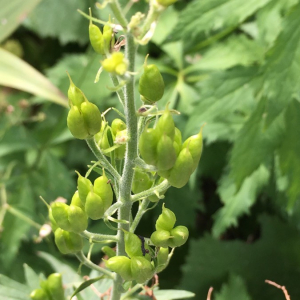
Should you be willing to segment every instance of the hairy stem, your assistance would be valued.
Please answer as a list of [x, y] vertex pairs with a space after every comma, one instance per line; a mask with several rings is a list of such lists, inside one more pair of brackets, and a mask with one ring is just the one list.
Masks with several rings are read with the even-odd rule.
[[110, 163], [106, 158], [96, 143], [94, 137], [92, 138], [86, 139], [86, 141], [88, 145], [96, 157], [101, 163], [114, 177], [117, 181], [120, 180], [121, 176], [119, 174], [116, 170]]
[[118, 241], [118, 237], [114, 235], [110, 235], [98, 234], [90, 232], [86, 230], [81, 233], [81, 236], [90, 240], [93, 242], [97, 242], [110, 241], [116, 242]]
[[140, 221], [144, 214], [147, 210], [147, 208], [150, 202], [148, 199], [144, 199], [140, 205], [137, 213], [132, 223], [130, 228], [130, 232], [134, 233]]
[[92, 262], [88, 259], [86, 258], [82, 251], [80, 251], [75, 254], [79, 261], [83, 264], [89, 267], [90, 268], [95, 270], [108, 276], [109, 278], [114, 279], [115, 279], [115, 276], [113, 272], [108, 271], [108, 270], [101, 267], [100, 267]]
[[146, 198], [152, 195], [155, 195], [156, 193], [160, 193], [165, 191], [166, 190], [170, 187], [170, 185], [167, 180], [164, 180], [162, 183], [147, 190], [140, 193], [136, 194], [131, 197], [132, 201], [133, 202]]

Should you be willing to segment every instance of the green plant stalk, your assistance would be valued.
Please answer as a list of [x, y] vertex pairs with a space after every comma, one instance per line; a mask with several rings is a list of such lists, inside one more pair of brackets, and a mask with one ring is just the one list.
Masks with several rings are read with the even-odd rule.
[[165, 179], [163, 182], [158, 185], [151, 188], [147, 190], [134, 195], [131, 197], [132, 201], [133, 202], [138, 201], [140, 200], [156, 194], [156, 192], [160, 193], [166, 190], [170, 187], [170, 184], [167, 182], [169, 181]]
[[[123, 106], [124, 106], [124, 93], [122, 89], [121, 89], [117, 91], [117, 96], [118, 94], [119, 99]], [[111, 79], [115, 87], [119, 86], [119, 81], [116, 75], [112, 74], [110, 74]]]
[[150, 202], [150, 200], [146, 199], [144, 199], [140, 205], [137, 213], [130, 227], [130, 232], [132, 232], [133, 233], [136, 229], [140, 221], [144, 214], [147, 210], [148, 206]]
[[117, 236], [113, 235], [109, 235], [99, 234], [93, 233], [86, 230], [81, 233], [81, 236], [90, 240], [93, 242], [97, 242], [110, 241], [117, 242], [118, 240]]
[[[133, 179], [134, 167], [134, 162], [137, 156], [138, 130], [134, 94], [134, 77], [132, 76], [125, 86], [124, 90], [125, 100], [125, 104], [124, 109], [129, 139], [127, 143], [123, 170], [119, 188], [120, 194], [120, 200], [124, 205], [118, 209], [118, 219], [130, 221], [132, 203], [131, 198], [131, 188]], [[135, 58], [136, 48], [133, 37], [129, 32], [126, 36], [126, 45], [125, 54], [129, 64], [129, 71], [134, 73], [135, 63]], [[119, 241], [117, 244], [117, 249], [116, 254], [119, 256], [125, 255], [126, 257], [124, 238], [124, 233], [122, 229], [129, 231], [130, 224], [118, 223], [118, 234]], [[122, 279], [118, 274], [113, 286], [111, 300], [119, 300], [121, 296], [120, 287]]]
[[86, 140], [87, 143], [93, 153], [103, 166], [104, 167], [112, 174], [114, 178], [118, 181], [122, 178], [116, 170], [105, 157], [104, 155], [96, 143], [94, 137], [87, 139]]
[[80, 251], [75, 254], [79, 261], [83, 264], [89, 267], [90, 268], [100, 272], [100, 273], [104, 274], [110, 278], [113, 279], [115, 279], [114, 273], [109, 271], [108, 270], [98, 266], [90, 261], [90, 260], [86, 258], [82, 251]]
[[7, 211], [9, 212], [20, 219], [21, 219], [29, 224], [33, 226], [37, 229], [38, 229], [39, 231], [42, 226], [39, 224], [35, 222], [28, 217], [24, 214], [18, 210], [7, 204], [6, 206]]

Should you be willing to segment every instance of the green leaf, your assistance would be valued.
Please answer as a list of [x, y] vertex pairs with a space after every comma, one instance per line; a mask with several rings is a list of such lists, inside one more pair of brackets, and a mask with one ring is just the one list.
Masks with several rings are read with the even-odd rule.
[[[6, 213], [3, 225], [4, 231], [2, 232], [1, 241], [0, 247], [1, 247], [0, 255], [1, 265], [4, 269], [9, 269], [13, 263], [13, 261], [18, 252], [22, 239], [25, 238], [28, 231], [32, 226], [28, 223], [12, 214], [8, 210]], [[17, 209], [25, 215], [31, 219], [34, 219], [34, 201], [35, 201], [30, 183], [30, 181], [24, 176], [19, 179], [18, 185], [15, 188], [14, 193], [8, 193], [8, 204]]]
[[227, 300], [231, 299], [246, 300], [251, 300], [251, 299], [247, 291], [246, 285], [241, 277], [231, 274], [228, 281], [228, 284], [223, 284], [220, 292], [215, 294], [215, 300]]
[[283, 29], [276, 41], [273, 48], [267, 53], [269, 57], [263, 70], [264, 86], [263, 84], [264, 96], [268, 99], [267, 118], [267, 123], [269, 126], [288, 104], [292, 97], [299, 91], [298, 86], [300, 74], [300, 28], [299, 24], [300, 4], [298, 4], [285, 18], [282, 25]]
[[1, 274], [0, 275], [0, 299], [11, 300], [30, 300], [29, 295], [31, 291], [29, 287], [13, 280]]
[[7, 130], [5, 134], [1, 140], [0, 157], [9, 154], [17, 152], [35, 148], [36, 144], [32, 138], [28, 133], [23, 126], [14, 126]]
[[203, 34], [208, 36], [222, 30], [232, 30], [240, 24], [247, 18], [265, 5], [271, 0], [251, 0], [247, 1], [239, 0], [206, 0], [200, 1], [194, 0], [179, 14], [177, 26], [174, 28], [172, 38], [175, 40], [183, 39], [187, 42], [189, 46], [193, 45], [193, 48], [197, 48], [199, 44], [199, 39], [203, 38]]
[[201, 93], [199, 97], [201, 99], [195, 107], [187, 123], [185, 130], [185, 135], [188, 136], [194, 134], [199, 131], [199, 126], [205, 122], [207, 123], [204, 132], [205, 137], [211, 142], [217, 139], [222, 140], [234, 140], [237, 131], [254, 109], [256, 104], [254, 93], [253, 82], [257, 72], [257, 68], [234, 68], [234, 69], [213, 74], [208, 80], [204, 81], [200, 84]]
[[103, 275], [101, 276], [87, 280], [84, 282], [78, 287], [76, 289], [72, 295], [70, 299], [71, 299], [80, 292], [85, 289], [92, 284], [106, 277], [107, 276]]
[[227, 69], [237, 65], [245, 66], [249, 66], [255, 63], [262, 63], [264, 56], [264, 49], [256, 42], [246, 37], [246, 35], [231, 35], [227, 40], [215, 44], [211, 46], [205, 54], [200, 58], [198, 62], [192, 64], [184, 71], [191, 72], [205, 70], [216, 70]]
[[12, 1], [1, 0], [0, 3], [1, 10], [0, 13], [1, 26], [0, 37], [0, 43], [10, 35], [18, 26], [24, 19], [27, 15], [41, 0], [10, 0]]
[[54, 271], [62, 274], [63, 282], [64, 284], [69, 283], [67, 284], [81, 282], [82, 278], [68, 265], [64, 263], [48, 253], [44, 252], [39, 252], [38, 255], [43, 259], [49, 263], [50, 265], [54, 270]]
[[240, 189], [237, 191], [235, 183], [233, 179], [228, 176], [224, 176], [221, 180], [218, 190], [222, 203], [223, 202], [224, 206], [217, 211], [214, 216], [215, 221], [213, 225], [212, 233], [214, 237], [218, 237], [229, 227], [233, 225], [237, 226], [238, 217], [246, 213], [249, 213], [249, 210], [254, 203], [257, 199], [257, 195], [263, 186], [267, 184], [269, 179], [269, 172], [267, 168], [261, 165], [258, 169], [245, 179]]
[[157, 44], [157, 45], [161, 45], [168, 37], [173, 31], [173, 29], [177, 21], [178, 12], [171, 6], [170, 8], [164, 11], [160, 17], [156, 27], [155, 32], [151, 40], [151, 42], [153, 42]]
[[63, 91], [67, 92], [69, 85], [69, 80], [66, 71], [69, 72], [75, 85], [79, 87], [83, 92], [86, 96], [88, 100], [97, 104], [107, 107], [114, 104], [108, 102], [103, 100], [107, 97], [113, 93], [106, 86], [112, 86], [112, 83], [107, 72], [102, 72], [98, 83], [94, 83], [95, 77], [99, 68], [100, 68], [99, 57], [94, 53], [90, 55], [83, 54], [79, 55], [75, 54], [66, 56], [58, 62], [55, 66], [51, 68], [46, 71], [47, 75], [51, 81]]
[[235, 142], [233, 148], [229, 163], [231, 167], [231, 175], [235, 180], [238, 187], [239, 188], [246, 177], [250, 176], [261, 164], [269, 161], [272, 159], [274, 151], [277, 148], [281, 141], [284, 131], [283, 112], [271, 126], [266, 129], [264, 120], [265, 110], [265, 102], [263, 98], [259, 103], [256, 109], [241, 129]]
[[264, 45], [267, 49], [271, 46], [273, 46], [275, 40], [281, 31], [282, 29], [282, 24], [283, 16], [291, 7], [299, 2], [299, 0], [291, 0], [283, 1], [273, 0], [270, 2], [257, 13], [257, 23], [256, 21], [258, 32], [258, 42], [262, 45]]
[[28, 92], [63, 106], [68, 107], [67, 99], [47, 78], [24, 61], [10, 53], [0, 48], [0, 85], [8, 86], [9, 87], [14, 88]]
[[29, 286], [31, 290], [33, 290], [39, 288], [40, 279], [39, 277], [32, 268], [31, 268], [26, 264], [24, 264], [25, 277], [27, 285]]
[[62, 1], [56, 0], [43, 0], [30, 15], [26, 23], [27, 26], [38, 34], [43, 38], [48, 37], [58, 38], [62, 44], [66, 44], [70, 42], [78, 42], [82, 45], [88, 41], [88, 21], [77, 12], [77, 8], [85, 12], [91, 4], [85, 1], [75, 0], [66, 0]]
[[287, 176], [288, 180], [287, 194], [289, 198], [288, 209], [292, 208], [296, 200], [299, 198], [300, 192], [299, 180], [300, 176], [300, 141], [299, 137], [300, 131], [300, 104], [297, 100], [293, 100], [288, 107], [285, 116], [286, 132], [281, 142], [281, 146], [279, 149], [280, 166], [283, 174]]
[[183, 290], [158, 290], [153, 292], [157, 300], [167, 300], [184, 299], [191, 298], [195, 297], [195, 294], [191, 292]]
[[277, 289], [266, 286], [264, 280], [269, 279], [281, 284], [285, 285], [292, 299], [299, 299], [300, 295], [299, 285], [300, 275], [298, 271], [294, 266], [299, 264], [300, 255], [299, 257], [300, 238], [298, 230], [290, 225], [271, 217], [264, 216], [260, 220], [261, 227], [260, 232], [260, 238], [253, 243], [247, 243], [243, 241], [223, 241], [214, 239], [208, 235], [198, 240], [190, 240], [189, 254], [186, 259], [186, 262], [182, 269], [183, 273], [183, 278], [179, 287], [196, 293], [198, 299], [206, 299], [208, 288], [212, 286], [217, 289], [226, 281], [226, 277], [231, 273], [241, 277], [247, 286], [248, 292], [252, 299], [262, 299], [283, 300], [283, 295]]

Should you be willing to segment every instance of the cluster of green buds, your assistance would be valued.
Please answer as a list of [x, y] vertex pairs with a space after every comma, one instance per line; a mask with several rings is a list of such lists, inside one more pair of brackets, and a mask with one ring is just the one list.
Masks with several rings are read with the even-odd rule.
[[108, 125], [108, 123], [103, 121], [102, 127], [100, 132], [95, 135], [95, 141], [106, 156], [111, 157], [111, 154], [114, 154], [115, 159], [120, 160], [124, 158], [125, 150], [125, 145], [128, 138], [127, 134], [126, 125], [121, 119], [117, 118], [112, 121], [111, 126]]
[[[90, 20], [89, 31], [89, 36], [91, 44], [95, 52], [99, 54], [105, 55], [109, 53], [113, 47], [113, 46], [115, 42], [114, 34], [111, 22], [110, 21], [105, 24], [103, 28], [103, 32], [101, 32], [100, 28], [92, 23], [92, 20]], [[91, 10], [90, 13], [91, 15]]]
[[70, 86], [68, 92], [70, 110], [68, 114], [67, 120], [67, 124], [70, 131], [75, 138], [82, 139], [86, 139], [93, 136], [100, 131], [101, 127], [101, 113], [96, 105], [88, 101], [83, 92], [79, 88], [75, 86], [69, 74]]
[[141, 135], [139, 142], [139, 147], [140, 153], [144, 161], [148, 164], [156, 167], [160, 176], [168, 180], [169, 184], [177, 188], [183, 187], [188, 181], [191, 175], [197, 167], [202, 153], [202, 128], [198, 134], [189, 138], [182, 144], [182, 138], [180, 130], [176, 128], [170, 111], [167, 106], [165, 111], [158, 121], [155, 128], [146, 128]]
[[163, 248], [157, 249], [157, 255], [153, 250], [146, 242], [144, 238], [133, 233], [125, 231], [125, 250], [128, 256], [113, 256], [108, 259], [105, 263], [107, 268], [117, 273], [126, 281], [135, 281], [138, 283], [143, 283], [147, 281], [152, 278], [154, 274], [159, 272], [163, 270], [166, 266], [168, 261], [168, 256], [169, 252], [167, 248]]
[[30, 297], [33, 300], [65, 300], [64, 294], [64, 290], [62, 282], [62, 275], [58, 273], [52, 273], [47, 279], [40, 282], [40, 286], [41, 288], [36, 289], [31, 292]]
[[83, 246], [83, 242], [80, 233], [87, 229], [88, 223], [88, 218], [95, 220], [101, 219], [106, 211], [111, 205], [113, 201], [113, 192], [108, 179], [103, 170], [103, 176], [98, 177], [94, 182], [94, 186], [89, 179], [82, 176], [78, 173], [78, 191], [75, 192], [72, 198], [70, 205], [58, 201], [51, 204], [49, 211], [49, 218], [51, 222], [51, 226], [55, 236], [55, 243], [62, 254], [75, 253], [81, 250]]
[[176, 217], [174, 213], [169, 209], [168, 209], [163, 206], [162, 210], [162, 214], [157, 219], [155, 227], [156, 227], [156, 231], [152, 233], [151, 237], [151, 241], [155, 246], [160, 247], [165, 247], [163, 248], [169, 247], [173, 248], [181, 246], [187, 241], [189, 234], [188, 229], [184, 226], [178, 226], [174, 227], [176, 221]]

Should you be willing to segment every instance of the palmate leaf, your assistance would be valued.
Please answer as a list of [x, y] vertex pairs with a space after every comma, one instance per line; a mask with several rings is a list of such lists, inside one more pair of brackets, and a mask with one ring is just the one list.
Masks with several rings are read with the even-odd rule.
[[291, 100], [295, 93], [299, 92], [300, 62], [300, 28], [299, 24], [300, 4], [298, 4], [285, 18], [282, 25], [283, 29], [276, 41], [273, 48], [272, 47], [268, 53], [269, 57], [262, 71], [264, 83], [263, 86], [263, 93], [268, 100], [267, 117], [267, 125], [270, 125], [288, 104]]
[[287, 176], [288, 180], [287, 194], [289, 198], [288, 209], [292, 208], [295, 202], [300, 196], [300, 187], [299, 183], [300, 173], [300, 132], [300, 104], [297, 100], [293, 100], [288, 107], [285, 114], [286, 132], [281, 143], [281, 147], [279, 148], [280, 166], [283, 174]]
[[244, 180], [249, 176], [262, 164], [271, 160], [274, 152], [280, 143], [284, 133], [284, 128], [283, 113], [275, 120], [271, 126], [266, 129], [265, 126], [265, 100], [262, 99], [255, 110], [239, 132], [236, 140], [234, 144], [229, 163], [231, 167], [231, 175], [234, 179], [238, 188], [240, 188]]
[[256, 42], [241, 34], [242, 35], [232, 35], [225, 41], [212, 45], [204, 55], [200, 58], [198, 62], [192, 64], [186, 69], [190, 72], [208, 70], [218, 70], [227, 69], [237, 65], [249, 66], [255, 63], [262, 63], [263, 58], [264, 54], [264, 49]]
[[193, 47], [197, 49], [197, 43], [199, 43], [199, 38], [203, 37], [203, 34], [210, 35], [217, 32], [217, 31], [233, 29], [243, 22], [243, 21], [269, 2], [271, 0], [251, 0], [247, 1], [239, 0], [204, 0], [202, 1], [194, 0], [179, 14], [177, 26], [175, 26], [174, 33], [172, 37], [175, 40], [184, 38], [189, 45], [194, 44]]
[[[299, 232], [293, 227], [273, 218], [265, 216], [261, 218], [261, 234], [259, 240], [251, 244], [240, 241], [220, 241], [208, 236], [198, 240], [192, 240], [190, 243], [190, 249], [183, 269], [183, 278], [179, 287], [196, 293], [198, 299], [206, 299], [207, 291], [211, 285], [217, 290], [225, 282], [228, 274], [235, 274], [243, 279], [247, 287], [248, 292], [252, 299], [262, 299], [283, 300], [283, 295], [277, 289], [266, 286], [264, 280], [269, 279], [286, 286], [292, 299], [299, 299], [300, 295], [299, 285], [300, 273], [296, 267], [299, 263], [300, 256], [298, 250], [300, 246], [300, 241]], [[225, 299], [240, 299], [236, 297]]]
[[215, 221], [212, 230], [213, 236], [217, 237], [225, 231], [229, 227], [233, 225], [236, 226], [238, 217], [245, 213], [249, 213], [249, 209], [255, 202], [257, 198], [257, 195], [260, 190], [268, 181], [269, 177], [269, 173], [268, 169], [264, 166], [260, 166], [258, 169], [245, 179], [239, 191], [236, 191], [236, 185], [233, 179], [228, 176], [224, 176], [221, 180], [218, 191], [222, 202], [223, 202], [224, 206], [217, 211], [214, 216]]
[[246, 300], [251, 300], [251, 299], [247, 291], [246, 285], [241, 277], [231, 274], [229, 277], [229, 279], [227, 284], [223, 284], [220, 292], [215, 294], [214, 293], [215, 299], [216, 300], [227, 300], [231, 299]]
[[[199, 126], [205, 122], [207, 123], [204, 132], [205, 137], [210, 142], [217, 139], [222, 140], [234, 140], [236, 135], [236, 130], [240, 128], [240, 125], [244, 123], [249, 115], [254, 110], [256, 103], [254, 95], [253, 81], [258, 72], [256, 68], [244, 68], [240, 67], [227, 71], [219, 72], [214, 74], [200, 85], [201, 92], [199, 104], [194, 108], [193, 113], [187, 122], [185, 135], [188, 136], [194, 134], [199, 131]], [[206, 131], [210, 133], [206, 136]]]
[[299, 2], [299, 0], [289, 0], [283, 1], [277, 0], [273, 0], [266, 5], [266, 6], [259, 10], [256, 16], [256, 24], [258, 33], [257, 42], [264, 46], [267, 50], [271, 45], [272, 47], [275, 40], [281, 31], [282, 29], [282, 25], [283, 17], [291, 7]]

